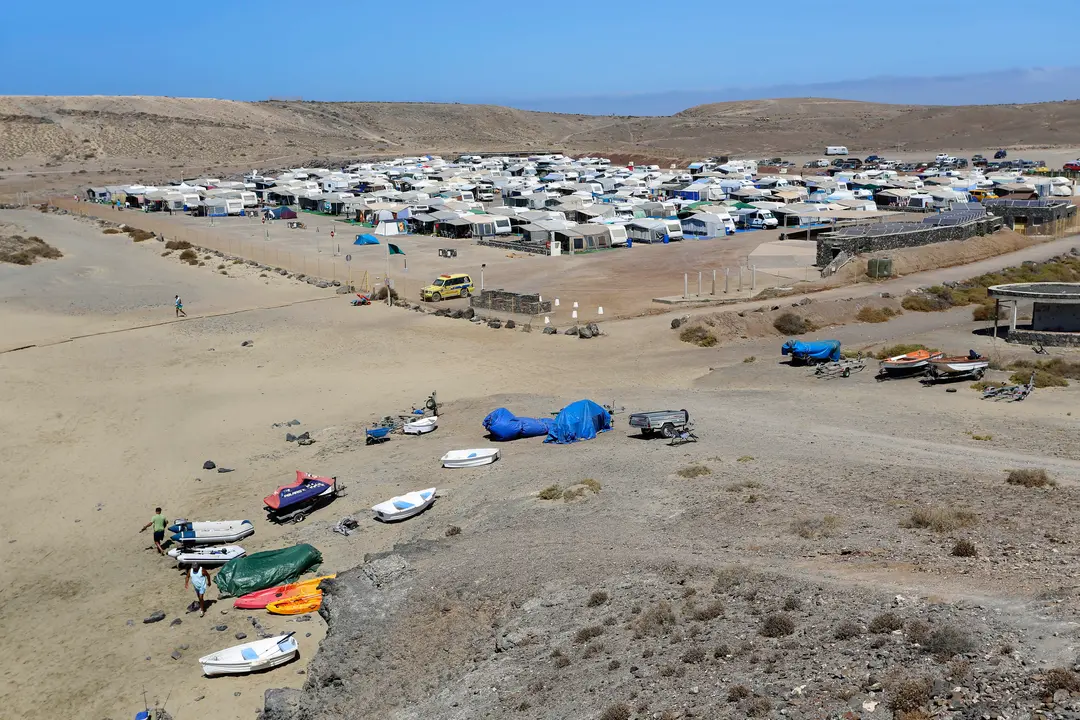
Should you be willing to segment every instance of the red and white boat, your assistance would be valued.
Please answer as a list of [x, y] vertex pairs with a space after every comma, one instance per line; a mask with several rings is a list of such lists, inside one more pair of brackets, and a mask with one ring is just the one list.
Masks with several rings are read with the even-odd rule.
[[924, 370], [929, 367], [931, 361], [942, 357], [944, 353], [922, 349], [907, 353], [887, 358], [881, 361], [880, 365], [883, 372], [900, 374], [913, 372], [919, 370]]
[[966, 356], [940, 357], [930, 360], [930, 369], [933, 374], [940, 376], [948, 375], [971, 376], [981, 376], [990, 364], [990, 360], [973, 352]]

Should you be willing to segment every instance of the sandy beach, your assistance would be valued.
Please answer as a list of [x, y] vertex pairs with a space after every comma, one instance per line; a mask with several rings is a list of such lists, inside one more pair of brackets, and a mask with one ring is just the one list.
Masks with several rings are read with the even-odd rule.
[[[26, 211], [0, 211], [0, 221], [48, 239], [65, 257], [27, 267], [0, 267], [0, 350], [35, 346], [1, 354], [0, 459], [5, 466], [0, 534], [5, 575], [0, 696], [5, 716], [34, 719], [70, 713], [92, 718], [129, 717], [147, 701], [165, 703], [173, 718], [249, 718], [262, 708], [265, 689], [302, 686], [327, 626], [318, 614], [306, 623], [256, 614], [266, 629], [298, 632], [301, 660], [269, 674], [212, 680], [202, 677], [196, 658], [253, 633], [247, 612], [217, 601], [204, 618], [184, 612], [195, 595], [183, 589], [183, 576], [138, 531], [159, 504], [169, 518], [252, 519], [258, 531], [242, 543], [249, 553], [308, 541], [323, 552], [325, 572], [344, 571], [395, 547], [439, 547], [416, 567], [431, 588], [484, 581], [496, 606], [541, 586], [592, 582], [668, 561], [718, 567], [735, 561], [879, 594], [980, 600], [1016, 628], [1018, 657], [1039, 667], [1072, 662], [1076, 628], [1064, 624], [1076, 601], [1035, 612], [1030, 604], [1039, 593], [1075, 582], [1075, 544], [1048, 545], [1043, 531], [1070, 538], [1075, 529], [1080, 456], [1075, 440], [1077, 388], [1045, 390], [1020, 404], [985, 403], [965, 385], [955, 394], [861, 376], [829, 384], [780, 363], [778, 339], [746, 339], [712, 350], [682, 344], [664, 316], [602, 323], [606, 336], [593, 340], [500, 330], [384, 306], [350, 307], [348, 297], [249, 268], [188, 267], [162, 255], [156, 240], [136, 244], [69, 217]], [[480, 423], [486, 412], [504, 405], [523, 415], [544, 416], [583, 396], [635, 410], [691, 407], [702, 441], [677, 449], [632, 438], [621, 415], [612, 433], [565, 449], [529, 441], [508, 446], [503, 460], [489, 470], [439, 471], [438, 457], [451, 448], [486, 445]], [[890, 323], [829, 328], [816, 334], [867, 347], [913, 338], [965, 352], [970, 347], [1020, 357], [1031, 352], [974, 335], [969, 309], [908, 315]], [[903, 529], [898, 518], [920, 501], [968, 503], [983, 519], [973, 534], [988, 551], [977, 565], [922, 571], [941, 555], [940, 540]], [[292, 479], [296, 469], [341, 478], [348, 495], [302, 524], [277, 527], [263, 521], [261, 498]], [[436, 434], [364, 447], [363, 426], [421, 403], [434, 390], [446, 407]], [[430, 512], [401, 525], [375, 525], [366, 508], [403, 491], [434, 485], [445, 495]], [[1059, 484], [1054, 492], [1000, 501], [1003, 473], [1017, 466], [1047, 467]], [[827, 513], [844, 517], [842, 534], [825, 551], [790, 535], [791, 519]], [[583, 504], [537, 505], [537, 490], [587, 476], [602, 482], [603, 491]], [[286, 442], [279, 423], [296, 418], [317, 442], [307, 448]], [[429, 717], [452, 717], [446, 697], [433, 695], [414, 704]], [[709, 463], [713, 473], [693, 486], [673, 475], [677, 467]], [[330, 529], [345, 514], [360, 519], [361, 529], [347, 539]], [[760, 482], [760, 502], [726, 491], [726, 484]], [[462, 543], [444, 546], [450, 524], [462, 528]], [[173, 295], [181, 294], [189, 317], [176, 320]], [[558, 558], [523, 570], [520, 558]], [[167, 613], [162, 623], [142, 623], [156, 609]], [[445, 647], [475, 640], [461, 631]], [[581, 707], [573, 717], [595, 717], [597, 708]], [[206, 459], [234, 472], [204, 471]], [[867, 551], [854, 561], [839, 546]], [[414, 717], [388, 706], [384, 717]], [[538, 705], [521, 717], [546, 717]]]

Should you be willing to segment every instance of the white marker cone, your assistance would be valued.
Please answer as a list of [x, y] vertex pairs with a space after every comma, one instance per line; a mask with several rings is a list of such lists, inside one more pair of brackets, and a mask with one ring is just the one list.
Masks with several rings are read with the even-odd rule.
[[575, 309], [572, 313], [572, 317], [573, 319], [577, 319], [578, 315], [578, 313]]
[[550, 320], [548, 316], [545, 316], [544, 321], [545, 325], [549, 325], [550, 324]]
[[555, 298], [554, 303], [554, 304], [557, 308], [560, 304], [560, 302], [559, 298]]
[[598, 315], [602, 315], [601, 316], [604, 314], [603, 307], [601, 306], [599, 307], [598, 308]]
[[578, 308], [578, 302], [575, 301], [573, 304], [573, 308], [576, 309]]

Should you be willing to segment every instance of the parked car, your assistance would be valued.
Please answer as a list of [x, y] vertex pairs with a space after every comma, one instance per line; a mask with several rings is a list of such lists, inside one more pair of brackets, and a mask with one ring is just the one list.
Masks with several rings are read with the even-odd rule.
[[994, 155], [994, 159], [1002, 159], [1007, 157], [1007, 151], [1004, 149], [998, 149]]
[[864, 162], [868, 164], [871, 163], [875, 163], [884, 159], [876, 154], [875, 155], [871, 155], [866, 158]]
[[1063, 170], [1067, 171], [1080, 172], [1080, 160], [1075, 160], [1064, 164]]
[[971, 164], [974, 166], [983, 166], [987, 165], [987, 160], [984, 156], [980, 154], [975, 154], [971, 159]]
[[438, 302], [446, 298], [461, 297], [468, 297], [474, 288], [473, 282], [468, 274], [459, 273], [455, 274], [443, 274], [436, 278], [433, 283], [421, 289], [421, 300], [426, 301]]

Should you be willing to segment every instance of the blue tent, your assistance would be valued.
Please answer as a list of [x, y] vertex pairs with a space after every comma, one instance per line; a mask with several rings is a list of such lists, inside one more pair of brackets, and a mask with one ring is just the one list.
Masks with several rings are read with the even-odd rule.
[[380, 243], [374, 235], [367, 234], [356, 235], [356, 239], [353, 244], [356, 245], [376, 245]]
[[582, 440], [595, 438], [597, 434], [611, 429], [611, 417], [607, 410], [588, 399], [575, 402], [563, 408], [556, 417], [545, 441], [566, 444]]
[[811, 342], [805, 342], [789, 339], [782, 347], [782, 356], [791, 355], [793, 360], [797, 362], [838, 362], [841, 358], [841, 343], [836, 340], [830, 340]]
[[483, 421], [483, 425], [495, 441], [509, 441], [522, 438], [535, 437], [548, 434], [554, 422], [552, 418], [519, 418], [505, 408], [498, 408], [487, 415]]

